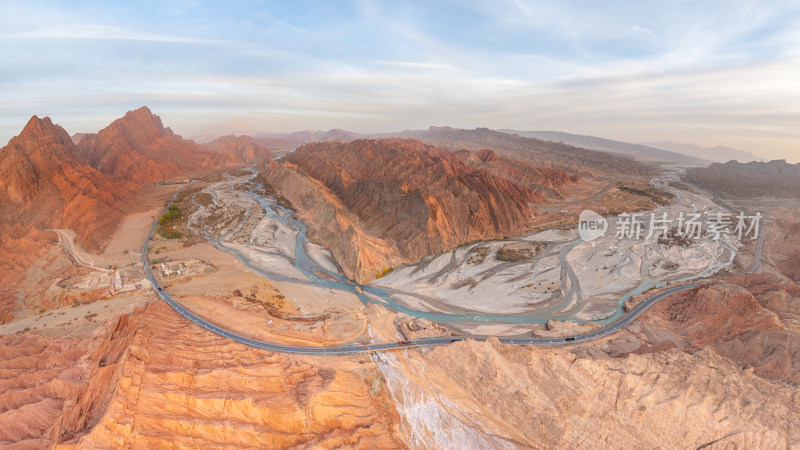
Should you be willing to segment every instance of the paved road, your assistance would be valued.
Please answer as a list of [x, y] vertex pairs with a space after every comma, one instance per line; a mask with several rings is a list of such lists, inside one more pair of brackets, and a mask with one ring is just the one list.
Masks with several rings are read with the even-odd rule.
[[[751, 274], [757, 271], [760, 265], [762, 259], [765, 228], [765, 224], [763, 222], [759, 224], [759, 233], [757, 249], [755, 255], [754, 261], [751, 267], [745, 271], [745, 274]], [[742, 212], [734, 208], [723, 201], [717, 192], [712, 191], [713, 193], [713, 201], [719, 205], [729, 210], [738, 215]]]
[[756, 252], [754, 261], [752, 266], [744, 273], [749, 274], [754, 273], [759, 267], [762, 260], [765, 228], [765, 225], [762, 223], [759, 228], [759, 239]]
[[[245, 337], [219, 327], [196, 315], [171, 298], [158, 283], [150, 270], [147, 247], [152, 236], [156, 230], [158, 223], [157, 219], [142, 247], [142, 260], [145, 273], [159, 296], [177, 312], [187, 319], [205, 329], [221, 336], [252, 347], [274, 351], [290, 353], [327, 355], [381, 351], [404, 348], [445, 345], [458, 341], [469, 339], [480, 341], [486, 341], [490, 336], [462, 336], [427, 338], [408, 341], [392, 342], [388, 343], [345, 346], [315, 347], [299, 347], [274, 344]], [[609, 336], [626, 327], [662, 298], [678, 292], [693, 289], [702, 283], [691, 283], [668, 289], [648, 298], [633, 310], [616, 321], [603, 328], [587, 334], [567, 337], [535, 338], [496, 337], [499, 341], [507, 344], [551, 346], [585, 342]], [[760, 260], [760, 251], [763, 238], [763, 228], [760, 237], [759, 248], [756, 262], [750, 270], [755, 270]], [[165, 208], [165, 212], [171, 204], [177, 193]]]

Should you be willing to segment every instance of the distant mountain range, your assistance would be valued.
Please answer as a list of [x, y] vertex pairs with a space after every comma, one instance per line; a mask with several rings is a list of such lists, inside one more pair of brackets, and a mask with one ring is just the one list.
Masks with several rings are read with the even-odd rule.
[[313, 130], [307, 130], [294, 132], [261, 134], [254, 137], [259, 144], [267, 148], [274, 149], [282, 149], [293, 148], [313, 142], [322, 142], [326, 141], [343, 142], [349, 142], [366, 136], [365, 135], [340, 129], [332, 129], [327, 131]]
[[[271, 149], [289, 149], [313, 142], [333, 141], [338, 142], [350, 142], [357, 139], [371, 139], [393, 137], [414, 138], [430, 144], [454, 150], [465, 148], [476, 151], [475, 144], [483, 145], [487, 148], [503, 151], [508, 144], [513, 142], [512, 147], [536, 147], [537, 151], [547, 146], [546, 142], [560, 143], [573, 147], [610, 153], [631, 157], [642, 162], [676, 164], [689, 167], [706, 166], [713, 162], [726, 162], [732, 160], [743, 162], [761, 162], [768, 161], [749, 152], [723, 146], [708, 147], [670, 142], [639, 144], [585, 135], [554, 131], [529, 131], [510, 129], [491, 130], [484, 128], [472, 130], [462, 130], [446, 126], [444, 127], [431, 127], [426, 130], [409, 130], [385, 133], [363, 134], [340, 129], [333, 129], [326, 131], [314, 130], [256, 135], [252, 139], [261, 146]], [[471, 133], [468, 139], [471, 145], [459, 147], [456, 132]], [[516, 138], [531, 139], [521, 146], [522, 141], [514, 142]]]
[[625, 142], [591, 136], [552, 131], [524, 131], [508, 129], [502, 129], [501, 132], [527, 137], [562, 143], [578, 147], [621, 154], [633, 157], [642, 161], [671, 163], [692, 166], [707, 166], [711, 161], [690, 153], [644, 145]]
[[660, 142], [658, 143], [645, 144], [656, 148], [689, 155], [692, 155], [714, 162], [724, 163], [733, 160], [743, 163], [752, 162], [766, 162], [767, 160], [756, 156], [749, 152], [723, 146], [709, 147], [701, 147], [693, 144], [668, 142]]
[[559, 142], [555, 142], [484, 128], [478, 128], [470, 130], [445, 126], [441, 127], [431, 127], [426, 130], [407, 130], [402, 132], [371, 135], [369, 138], [396, 137], [417, 139], [427, 144], [444, 148], [453, 151], [466, 150], [475, 151], [490, 149], [501, 155], [524, 161], [539, 167], [546, 167], [564, 170], [586, 176], [625, 174], [648, 174], [652, 169], [626, 154], [611, 154], [607, 151], [588, 150], [574, 145]]
[[[510, 129], [491, 130], [484, 128], [472, 130], [463, 130], [446, 127], [431, 127], [426, 130], [409, 130], [386, 133], [363, 134], [340, 129], [332, 129], [327, 131], [309, 130], [287, 133], [271, 133], [254, 136], [254, 141], [265, 148], [276, 149], [295, 148], [308, 143], [325, 141], [346, 142], [364, 138], [369, 139], [393, 137], [415, 138], [427, 143], [454, 150], [465, 148], [475, 151], [476, 144], [502, 152], [510, 143], [513, 148], [530, 147], [539, 150], [547, 146], [546, 142], [560, 143], [567, 146], [616, 154], [631, 157], [641, 162], [675, 164], [689, 167], [706, 166], [713, 162], [724, 162], [735, 160], [740, 162], [767, 161], [748, 152], [722, 146], [707, 148], [691, 144], [682, 144], [671, 142], [663, 142], [648, 144], [639, 144], [585, 135], [554, 131], [529, 131]], [[458, 147], [457, 131], [471, 134], [462, 136], [470, 145]]]
[[790, 164], [783, 160], [775, 160], [768, 162], [757, 162], [741, 163], [734, 161], [729, 161], [725, 163], [715, 163], [705, 168], [693, 168], [687, 171], [687, 176], [689, 180], [704, 187], [736, 196], [751, 198], [755, 197], [778, 198], [800, 198], [800, 164]]

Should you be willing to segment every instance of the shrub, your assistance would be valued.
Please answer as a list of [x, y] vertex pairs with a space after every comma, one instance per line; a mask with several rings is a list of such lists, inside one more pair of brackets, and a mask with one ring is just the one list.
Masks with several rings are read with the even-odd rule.
[[502, 248], [497, 251], [497, 259], [504, 262], [518, 262], [527, 260], [531, 259], [533, 255], [531, 250], [526, 248], [522, 249]]
[[181, 208], [178, 206], [173, 204], [168, 209], [159, 219], [159, 227], [158, 234], [167, 239], [174, 239], [182, 237], [182, 233], [175, 229], [175, 225], [183, 216]]
[[385, 267], [382, 271], [377, 273], [375, 277], [376, 278], [380, 278], [385, 276], [393, 271], [393, 268]]

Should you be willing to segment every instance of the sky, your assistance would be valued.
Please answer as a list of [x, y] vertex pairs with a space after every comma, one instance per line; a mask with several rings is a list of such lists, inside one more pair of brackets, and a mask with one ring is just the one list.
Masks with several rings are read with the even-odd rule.
[[0, 19], [0, 143], [18, 134], [31, 115], [48, 116], [71, 132], [96, 132], [127, 111], [146, 105], [177, 133], [203, 142], [219, 135], [341, 128], [358, 132], [384, 132], [440, 126], [554, 130], [640, 143], [669, 141], [709, 146], [723, 145], [749, 151], [762, 157], [800, 162], [800, 1], [648, 1], [357, 1], [353, 2], [191, 1], [3, 1]]

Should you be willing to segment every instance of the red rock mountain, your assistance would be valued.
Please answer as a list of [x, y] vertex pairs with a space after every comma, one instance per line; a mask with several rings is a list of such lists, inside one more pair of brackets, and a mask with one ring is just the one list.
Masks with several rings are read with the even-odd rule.
[[96, 134], [77, 134], [71, 138], [66, 131], [46, 118], [33, 117], [18, 136], [12, 139], [0, 154], [0, 284], [0, 323], [11, 319], [11, 312], [18, 301], [17, 288], [33, 263], [47, 254], [52, 247], [53, 234], [45, 231], [50, 228], [67, 228], [76, 231], [78, 244], [91, 251], [101, 250], [112, 234], [126, 210], [125, 203], [142, 186], [138, 183], [158, 181], [179, 176], [191, 171], [207, 169], [226, 164], [241, 164], [268, 157], [270, 153], [259, 146], [228, 145], [213, 149], [204, 147], [176, 135], [145, 107], [127, 114]]
[[[48, 117], [43, 119], [33, 116], [18, 137], [12, 138], [0, 152], [0, 281], [4, 288], [13, 287], [21, 278], [31, 263], [48, 249], [47, 241], [53, 237], [42, 231], [51, 228], [69, 228], [76, 231], [79, 243], [88, 249], [98, 250], [114, 229], [121, 215], [123, 201], [139, 188], [131, 183], [112, 179], [84, 163], [82, 156], [64, 129], [52, 123]], [[0, 311], [0, 320], [9, 313]], [[6, 309], [10, 306], [6, 297]]]
[[163, 126], [160, 118], [152, 113], [146, 106], [130, 112], [96, 134], [86, 134], [81, 136], [78, 142], [78, 146], [86, 160], [91, 166], [104, 173], [139, 182], [152, 182], [172, 178], [182, 173], [215, 167], [226, 164], [236, 164], [247, 162], [234, 154], [216, 151], [201, 146], [193, 141], [184, 139]]
[[[269, 162], [262, 171], [266, 179], [296, 206], [321, 242], [330, 246], [337, 259], [349, 275], [369, 279], [374, 273], [374, 269], [416, 259], [428, 254], [440, 252], [466, 241], [519, 234], [535, 222], [533, 205], [542, 202], [542, 194], [572, 180], [564, 171], [550, 169], [539, 171], [526, 164], [521, 164], [521, 172], [503, 172], [508, 160], [499, 158], [493, 164], [482, 162], [479, 155], [457, 155], [412, 139], [380, 139], [349, 142], [319, 142], [306, 145], [287, 155], [282, 162]], [[469, 164], [476, 157], [478, 162]]]
[[[108, 221], [109, 210], [119, 205], [120, 200], [137, 188], [132, 184], [111, 179], [83, 163], [80, 153], [65, 130], [52, 122], [49, 118], [40, 119], [34, 115], [19, 136], [12, 139], [2, 151], [2, 178], [0, 182], [0, 197], [3, 201], [0, 210], [3, 222], [28, 224], [34, 227], [66, 227], [80, 230], [90, 228]], [[85, 243], [96, 248], [96, 240], [88, 237]]]

